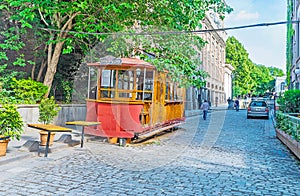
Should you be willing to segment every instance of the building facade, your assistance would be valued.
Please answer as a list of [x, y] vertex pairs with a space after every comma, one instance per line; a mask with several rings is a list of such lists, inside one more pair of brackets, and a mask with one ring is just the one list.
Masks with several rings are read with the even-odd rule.
[[[227, 33], [224, 31], [211, 31], [200, 34], [200, 35], [203, 40], [207, 42], [205, 46], [201, 51], [200, 57], [202, 62], [200, 68], [207, 72], [208, 72], [209, 76], [206, 80], [206, 86], [199, 89], [193, 87], [187, 88], [187, 101], [186, 108], [187, 110], [194, 109], [198, 109], [202, 102], [206, 100], [210, 102], [212, 106], [217, 106], [220, 104], [226, 103], [228, 98], [232, 98], [232, 80], [231, 76], [234, 68], [231, 65], [225, 64], [225, 57], [226, 45]], [[220, 20], [217, 14], [213, 13], [209, 13], [202, 22], [202, 30], [208, 30], [222, 28], [224, 27], [224, 22]]]
[[[300, 26], [299, 22], [297, 23], [292, 23], [292, 28], [289, 28], [289, 25], [288, 28], [287, 34], [288, 32], [287, 48], [289, 48], [292, 50], [286, 52], [291, 52], [291, 56], [290, 60], [291, 62], [290, 63], [288, 58], [287, 62], [287, 68], [290, 72], [289, 79], [290, 79], [290, 83], [289, 88], [292, 89], [300, 89]], [[294, 21], [299, 21], [300, 19], [300, 1], [298, 0], [288, 0], [288, 14], [289, 20]]]
[[275, 81], [275, 93], [278, 95], [280, 95], [282, 92], [283, 94], [286, 89], [286, 76], [282, 76], [284, 77], [277, 77]]

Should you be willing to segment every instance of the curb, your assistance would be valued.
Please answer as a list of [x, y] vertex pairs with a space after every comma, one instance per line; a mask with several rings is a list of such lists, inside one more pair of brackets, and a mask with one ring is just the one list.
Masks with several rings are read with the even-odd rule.
[[[45, 146], [40, 146], [38, 151], [31, 152], [27, 151], [21, 151], [20, 148], [15, 150], [13, 150], [10, 152], [8, 151], [6, 155], [7, 156], [4, 156], [0, 157], [0, 166], [3, 165], [14, 162], [30, 158], [39, 157], [44, 157], [45, 151]], [[50, 156], [51, 158], [51, 154], [59, 151], [63, 151], [65, 149], [70, 149], [74, 147], [75, 146], [71, 146], [67, 143], [56, 143], [56, 144], [49, 148], [48, 157]], [[80, 143], [81, 142], [77, 143], [80, 144]], [[45, 158], [47, 158], [46, 156]]]
[[3, 165], [17, 161], [23, 160], [24, 159], [31, 158], [38, 155], [36, 154], [38, 153], [25, 153], [27, 154], [23, 154], [11, 157], [7, 157], [8, 155], [1, 157], [0, 158], [0, 166]]

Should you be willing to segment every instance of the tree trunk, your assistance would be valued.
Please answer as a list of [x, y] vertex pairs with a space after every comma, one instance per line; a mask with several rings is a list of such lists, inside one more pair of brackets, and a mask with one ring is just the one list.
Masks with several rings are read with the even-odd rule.
[[52, 54], [50, 62], [48, 65], [46, 73], [44, 80], [44, 86], [45, 84], [48, 88], [48, 90], [46, 94], [45, 93], [45, 97], [48, 97], [51, 89], [52, 84], [57, 67], [58, 63], [61, 53], [64, 42], [59, 42], [57, 43], [56, 44], [53, 52], [53, 56]]
[[47, 60], [43, 59], [39, 70], [38, 77], [37, 75], [36, 81], [40, 81], [38, 82], [42, 81], [41, 77], [42, 79], [42, 74], [46, 66], [46, 61]]
[[[45, 95], [45, 97], [48, 97], [50, 93], [51, 88], [55, 73], [56, 73], [57, 67], [61, 53], [62, 53], [62, 49], [65, 42], [63, 40], [67, 37], [68, 33], [68, 31], [72, 29], [72, 21], [78, 13], [74, 13], [63, 26], [61, 29], [61, 32], [57, 35], [56, 39], [57, 43], [56, 42], [55, 47], [53, 53], [52, 52], [52, 48], [53, 44], [51, 43], [49, 44], [48, 51], [48, 65], [46, 73], [44, 80], [44, 86], [45, 84], [48, 88], [48, 92]], [[55, 40], [54, 39], [53, 36], [51, 39]], [[60, 23], [58, 26], [60, 27]]]

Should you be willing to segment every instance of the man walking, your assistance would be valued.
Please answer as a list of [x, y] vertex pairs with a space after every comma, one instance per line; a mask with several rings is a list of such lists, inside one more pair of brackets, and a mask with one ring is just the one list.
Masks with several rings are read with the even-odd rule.
[[201, 108], [203, 111], [203, 119], [206, 120], [207, 119], [207, 115], [209, 108], [210, 107], [208, 102], [206, 101], [208, 100], [204, 100], [204, 101], [201, 106]]
[[237, 98], [235, 101], [235, 105], [236, 111], [239, 111], [239, 100]]

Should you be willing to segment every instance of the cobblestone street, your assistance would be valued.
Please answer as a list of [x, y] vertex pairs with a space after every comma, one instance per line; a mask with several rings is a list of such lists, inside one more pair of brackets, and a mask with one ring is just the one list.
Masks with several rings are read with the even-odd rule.
[[210, 113], [206, 122], [199, 116], [187, 118], [186, 122], [180, 129], [161, 138], [157, 138], [147, 145], [132, 145], [125, 147], [121, 147], [103, 142], [95, 141], [85, 142], [83, 149], [75, 147], [63, 152], [50, 153], [49, 158], [42, 157], [31, 159], [27, 159], [21, 162], [8, 165], [0, 166], [3, 173], [0, 179], [0, 195], [300, 195], [300, 166], [298, 161], [275, 136], [272, 120], [256, 119], [246, 119], [246, 111], [222, 110]]

